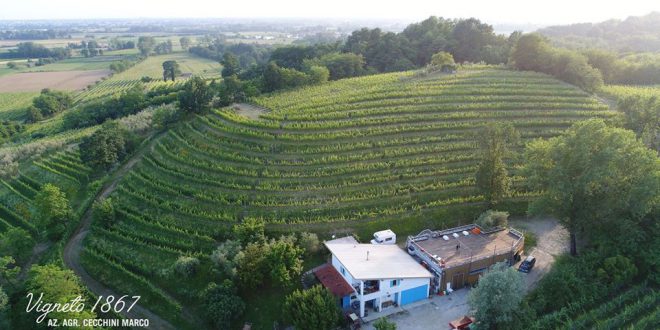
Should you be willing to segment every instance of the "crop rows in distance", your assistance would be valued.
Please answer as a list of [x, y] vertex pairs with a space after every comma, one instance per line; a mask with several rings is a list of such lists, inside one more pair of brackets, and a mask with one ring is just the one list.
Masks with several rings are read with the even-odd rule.
[[[212, 78], [219, 77], [221, 67], [217, 62], [210, 60], [198, 57], [189, 53], [176, 53], [149, 57], [136, 65], [123, 72], [115, 74], [107, 79], [76, 95], [75, 101], [80, 102], [87, 101], [121, 93], [130, 89], [139, 84], [143, 84], [147, 90], [162, 86], [180, 85], [187, 79], [179, 78], [175, 82], [162, 80], [162, 63], [167, 60], [177, 60], [183, 73], [191, 73], [206, 78]], [[155, 80], [148, 82], [141, 82], [141, 77], [149, 77]]]
[[[525, 141], [538, 137], [554, 136], [576, 121], [592, 117], [610, 117], [614, 112], [582, 92], [543, 75], [499, 70], [479, 70], [456, 75], [417, 78], [406, 72], [349, 79], [258, 99], [256, 103], [272, 110], [261, 121], [250, 120], [225, 109], [201, 116], [168, 132], [120, 183], [113, 196], [120, 220], [109, 229], [96, 227], [84, 248], [83, 259], [86, 268], [94, 277], [122, 292], [140, 292], [147, 306], [152, 306], [163, 316], [176, 315], [187, 292], [192, 292], [194, 283], [178, 282], [174, 284], [159, 271], [172, 265], [179, 255], [198, 255], [204, 262], [216, 244], [213, 237], [225, 226], [246, 218], [260, 218], [269, 223], [294, 223], [299, 224], [393, 218], [403, 220], [416, 212], [453, 205], [478, 203], [484, 200], [475, 189], [473, 176], [478, 161], [472, 134], [487, 121], [503, 120], [514, 123]], [[510, 170], [514, 176], [515, 198], [524, 199], [533, 194], [522, 187], [517, 162], [509, 160]]]

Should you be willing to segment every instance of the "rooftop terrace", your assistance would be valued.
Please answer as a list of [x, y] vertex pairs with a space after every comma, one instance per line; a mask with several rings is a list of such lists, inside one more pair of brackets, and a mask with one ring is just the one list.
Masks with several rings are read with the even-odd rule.
[[[437, 235], [425, 235], [427, 239], [415, 239], [415, 244], [429, 255], [436, 259], [441, 257], [444, 262], [444, 267], [449, 268], [461, 265], [471, 261], [483, 259], [489, 256], [505, 254], [511, 251], [515, 247], [522, 242], [522, 234], [515, 230], [506, 229], [490, 233], [477, 233], [468, 228], [460, 228], [460, 230], [448, 230]], [[469, 234], [465, 236], [462, 231], [466, 229]], [[452, 235], [454, 232], [458, 233], [458, 238]], [[449, 240], [442, 239], [445, 234]]]

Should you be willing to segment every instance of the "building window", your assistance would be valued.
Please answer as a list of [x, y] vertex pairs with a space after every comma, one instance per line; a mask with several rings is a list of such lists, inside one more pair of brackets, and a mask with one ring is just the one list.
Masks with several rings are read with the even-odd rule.
[[390, 287], [395, 287], [399, 285], [399, 281], [397, 280], [391, 280], [390, 283]]
[[341, 267], [340, 268], [341, 274], [344, 276], [346, 276], [346, 272], [343, 266]]

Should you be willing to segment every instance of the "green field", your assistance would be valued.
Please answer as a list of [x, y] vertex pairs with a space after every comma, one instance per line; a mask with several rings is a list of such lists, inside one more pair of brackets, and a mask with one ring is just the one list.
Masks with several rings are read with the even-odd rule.
[[122, 60], [122, 56], [109, 56], [103, 55], [105, 56], [88, 57], [90, 58], [80, 57], [75, 57], [55, 62], [56, 63], [49, 64], [42, 66], [36, 66], [19, 70], [25, 72], [52, 71], [67, 71], [90, 70], [108, 70], [111, 63]]
[[[120, 292], [139, 292], [146, 304], [158, 309], [157, 313], [184, 327], [179, 315], [180, 307], [196, 303], [187, 293], [199, 290], [205, 271], [191, 280], [174, 283], [160, 272], [182, 255], [194, 255], [208, 265], [208, 257], [226, 227], [248, 217], [264, 219], [273, 230], [282, 226], [326, 231], [351, 230], [366, 224], [370, 229], [391, 226], [397, 233], [408, 234], [424, 226], [438, 227], [468, 221], [481, 210], [483, 198], [475, 189], [473, 176], [478, 161], [473, 133], [483, 124], [495, 120], [513, 122], [525, 140], [556, 135], [576, 121], [592, 117], [607, 118], [614, 115], [607, 107], [581, 91], [541, 74], [488, 69], [421, 78], [409, 73], [396, 73], [349, 79], [260, 98], [257, 103], [272, 110], [257, 120], [251, 120], [225, 108], [183, 123], [166, 133], [121, 182], [112, 196], [121, 219], [110, 229], [95, 228], [85, 247], [82, 261], [92, 276]], [[535, 194], [523, 189], [515, 160], [509, 160], [510, 171], [514, 174], [515, 193], [510, 201], [524, 201]]]
[[190, 73], [208, 78], [219, 77], [221, 69], [220, 64], [215, 61], [198, 57], [189, 53], [182, 52], [163, 55], [151, 56], [136, 65], [125, 71], [114, 75], [76, 96], [76, 101], [86, 101], [115, 94], [129, 89], [139, 84], [142, 77], [149, 77], [156, 80], [145, 84], [148, 89], [165, 84], [169, 85], [181, 83], [185, 80], [181, 79], [174, 82], [162, 82], [162, 62], [169, 60], [177, 60], [183, 73]]
[[0, 120], [16, 120], [25, 118], [25, 107], [29, 106], [33, 98], [40, 93], [34, 92], [19, 92], [17, 93], [0, 93]]

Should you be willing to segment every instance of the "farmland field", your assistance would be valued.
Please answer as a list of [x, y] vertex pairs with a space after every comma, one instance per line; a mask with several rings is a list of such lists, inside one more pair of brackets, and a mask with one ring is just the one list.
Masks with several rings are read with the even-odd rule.
[[31, 102], [34, 97], [39, 94], [36, 92], [17, 92], [15, 93], [0, 93], [0, 120], [14, 120], [23, 118], [25, 114], [25, 109]]
[[140, 79], [146, 76], [155, 80], [144, 84], [147, 89], [162, 85], [178, 84], [185, 80], [179, 79], [174, 82], [162, 82], [162, 62], [169, 60], [177, 60], [183, 73], [190, 73], [208, 78], [213, 77], [219, 77], [221, 68], [218, 62], [198, 57], [189, 53], [175, 53], [164, 55], [152, 56], [123, 72], [116, 74], [109, 78], [94, 86], [89, 90], [77, 95], [76, 101], [84, 101], [115, 94], [127, 90], [140, 83]]
[[88, 58], [80, 57], [75, 57], [55, 62], [55, 63], [23, 69], [20, 71], [27, 72], [54, 71], [68, 71], [91, 70], [108, 70], [110, 64], [116, 61], [119, 61], [124, 57], [120, 56], [97, 56]]
[[[594, 117], [607, 118], [615, 114], [607, 106], [581, 91], [542, 74], [494, 69], [464, 70], [460, 74], [417, 77], [412, 72], [387, 74], [349, 79], [260, 98], [255, 103], [270, 110], [256, 120], [241, 116], [228, 109], [220, 109], [181, 124], [160, 137], [137, 165], [120, 182], [112, 197], [120, 219], [110, 228], [94, 227], [82, 253], [82, 261], [89, 274], [118, 291], [138, 292], [147, 306], [155, 306], [158, 314], [186, 328], [180, 318], [180, 307], [195, 302], [188, 293], [199, 289], [197, 280], [172, 283], [160, 270], [172, 264], [181, 255], [194, 255], [205, 261], [227, 226], [248, 218], [264, 219], [273, 229], [283, 224], [303, 227], [324, 224], [332, 228], [344, 228], [377, 220], [380, 226], [388, 225], [398, 233], [407, 234], [423, 225], [434, 226], [461, 221], [460, 215], [443, 213], [449, 207], [476, 208], [484, 201], [473, 184], [478, 158], [473, 132], [485, 123], [496, 120], [512, 122], [520, 132], [524, 141], [539, 137], [555, 136], [576, 121]], [[509, 159], [508, 164], [513, 175], [515, 191], [511, 201], [524, 201], [536, 193], [524, 190], [516, 159]]]
[[80, 90], [110, 74], [110, 70], [87, 70], [85, 71], [68, 71], [46, 72], [30, 72], [7, 75], [0, 77], [0, 93], [13, 92], [37, 92], [44, 88], [51, 88], [61, 90]]

